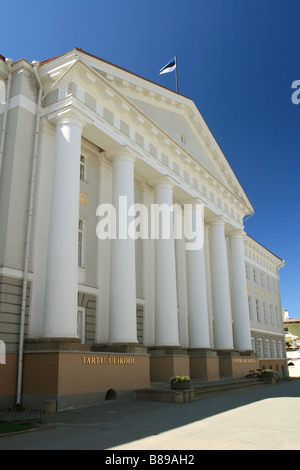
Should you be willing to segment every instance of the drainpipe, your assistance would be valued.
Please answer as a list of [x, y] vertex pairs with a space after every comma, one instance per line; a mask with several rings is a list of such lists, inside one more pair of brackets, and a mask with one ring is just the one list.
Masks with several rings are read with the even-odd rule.
[[0, 175], [1, 177], [4, 146], [5, 138], [7, 121], [8, 109], [10, 94], [11, 83], [11, 79], [12, 75], [11, 70], [12, 59], [6, 58], [5, 60], [8, 68], [8, 76], [6, 94], [6, 99], [2, 127], [0, 143]]
[[33, 213], [34, 196], [35, 192], [36, 172], [37, 164], [38, 144], [39, 138], [40, 116], [42, 93], [42, 85], [38, 73], [39, 62], [36, 61], [32, 62], [37, 80], [39, 84], [35, 132], [33, 155], [32, 164], [28, 209], [27, 218], [27, 226], [25, 246], [24, 268], [23, 275], [22, 301], [21, 305], [20, 328], [19, 351], [17, 386], [17, 396], [16, 405], [20, 407], [21, 401], [22, 378], [23, 366], [23, 357], [24, 335], [26, 304], [26, 299], [28, 279], [30, 248], [31, 232]]

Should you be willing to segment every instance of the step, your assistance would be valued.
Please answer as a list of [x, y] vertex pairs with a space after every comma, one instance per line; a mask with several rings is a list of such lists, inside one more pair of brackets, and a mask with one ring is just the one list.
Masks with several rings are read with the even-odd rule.
[[200, 380], [193, 380], [191, 389], [180, 391], [171, 390], [169, 382], [151, 383], [150, 388], [137, 390], [136, 389], [135, 394], [137, 400], [146, 400], [181, 403], [199, 400], [205, 398], [220, 395], [234, 391], [238, 391], [265, 386], [264, 382], [258, 379], [236, 379], [222, 380], [215, 382], [204, 382]]

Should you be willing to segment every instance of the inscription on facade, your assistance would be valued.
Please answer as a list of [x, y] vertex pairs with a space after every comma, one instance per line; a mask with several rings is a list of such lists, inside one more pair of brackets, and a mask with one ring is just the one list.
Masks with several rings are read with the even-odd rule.
[[82, 365], [106, 365], [104, 364], [113, 365], [135, 365], [136, 363], [136, 359], [135, 357], [127, 356], [115, 356], [113, 355], [105, 356], [98, 355], [100, 356], [83, 356], [81, 357]]
[[255, 363], [257, 362], [257, 358], [233, 358], [233, 363], [238, 363], [242, 364], [243, 362], [243, 364], [248, 363]]

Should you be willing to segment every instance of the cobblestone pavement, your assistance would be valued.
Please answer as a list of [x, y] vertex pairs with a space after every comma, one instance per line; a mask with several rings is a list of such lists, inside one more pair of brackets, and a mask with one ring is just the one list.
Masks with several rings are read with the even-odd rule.
[[118, 451], [124, 450], [133, 452], [139, 450], [148, 451], [171, 450], [175, 451], [198, 450], [300, 450], [300, 428], [299, 424], [300, 408], [300, 380], [280, 381], [277, 385], [249, 390], [239, 391], [182, 404], [141, 401], [131, 401], [123, 402], [113, 401], [104, 403], [97, 407], [45, 414], [41, 430], [0, 437], [0, 450], [107, 450], [118, 456]]

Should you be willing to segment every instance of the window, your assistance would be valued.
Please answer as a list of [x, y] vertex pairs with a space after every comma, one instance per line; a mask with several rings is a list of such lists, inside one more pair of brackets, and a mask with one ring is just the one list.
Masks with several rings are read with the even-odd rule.
[[265, 287], [263, 286], [265, 286], [264, 280], [264, 276], [262, 272], [260, 276], [261, 278], [261, 286]]
[[82, 155], [81, 154], [80, 161], [80, 180], [85, 181], [86, 181], [86, 157]]
[[251, 338], [251, 343], [253, 352], [257, 351], [256, 350], [255, 345], [255, 339], [253, 338]]
[[283, 352], [282, 343], [280, 340], [278, 343], [279, 357], [282, 358], [283, 356]]
[[248, 302], [249, 316], [250, 320], [253, 320], [253, 313], [252, 304], [252, 300], [250, 296], [248, 296]]
[[271, 357], [270, 346], [270, 342], [268, 339], [265, 341], [266, 349], [266, 355], [265, 357], [269, 358]]
[[274, 306], [270, 305], [270, 314], [271, 324], [274, 325], [275, 323], [274, 318], [274, 314], [273, 307]]
[[277, 356], [277, 348], [276, 341], [274, 340], [272, 341], [273, 345], [273, 357], [276, 358]]
[[270, 288], [270, 279], [271, 278], [267, 277], [267, 286], [269, 290]]
[[275, 313], [277, 326], [280, 326], [280, 317], [278, 313], [278, 308], [276, 305], [275, 309]]
[[245, 266], [246, 272], [246, 278], [249, 279], [250, 279], [249, 266], [247, 265]]
[[268, 322], [267, 307], [265, 302], [263, 302], [263, 307], [264, 321], [265, 323], [269, 323]]
[[79, 219], [78, 226], [78, 266], [80, 267], [84, 267], [84, 223], [83, 219]]
[[80, 340], [83, 345], [85, 342], [85, 308], [81, 307], [78, 307], [77, 318], [77, 333]]
[[262, 339], [260, 339], [258, 340], [259, 346], [259, 357], [261, 357], [262, 359], [263, 355], [263, 344]]
[[259, 282], [257, 280], [257, 273], [256, 269], [253, 269], [253, 278], [255, 283]]
[[261, 321], [261, 317], [260, 308], [259, 301], [260, 300], [256, 299], [256, 311], [257, 321], [261, 322], [259, 321]]

